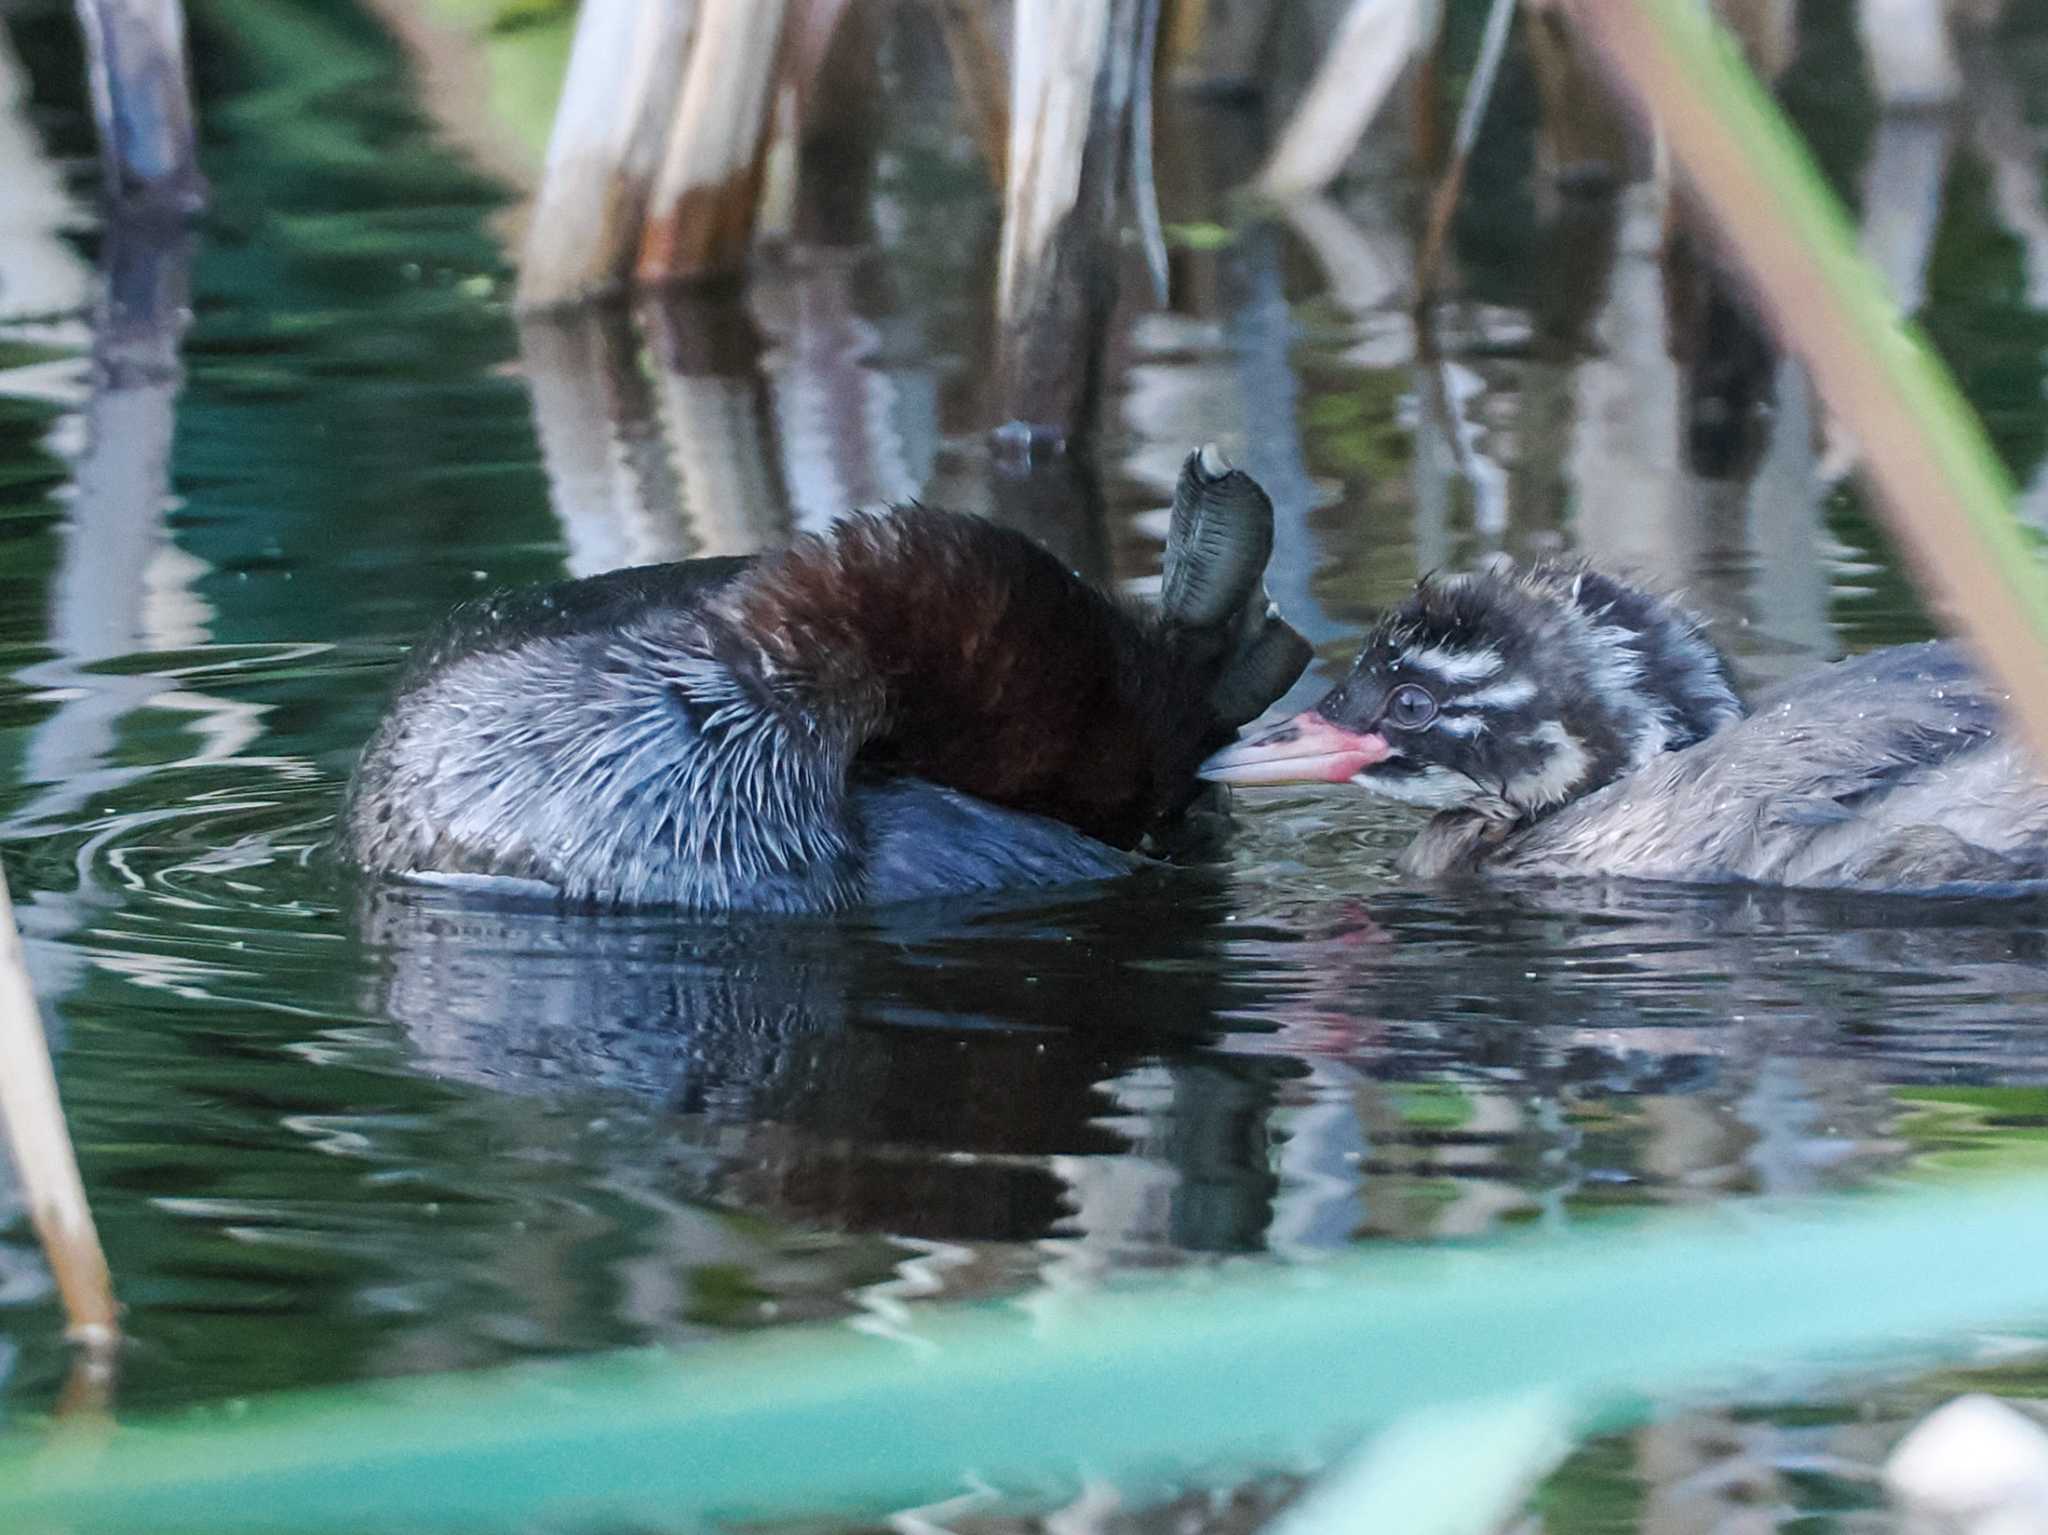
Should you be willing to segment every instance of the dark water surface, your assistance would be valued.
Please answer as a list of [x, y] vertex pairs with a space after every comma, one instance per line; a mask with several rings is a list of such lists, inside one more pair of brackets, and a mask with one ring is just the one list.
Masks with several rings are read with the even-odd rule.
[[[2023, 1157], [2048, 1125], [2048, 943], [2041, 908], [1617, 888], [1424, 895], [1390, 875], [1411, 815], [1336, 792], [1248, 799], [1223, 862], [1018, 909], [910, 911], [832, 922], [565, 916], [351, 883], [319, 851], [403, 645], [455, 601], [494, 585], [769, 544], [855, 505], [912, 496], [1019, 520], [1106, 580], [1154, 575], [1171, 475], [1190, 443], [1215, 437], [1273, 490], [1283, 524], [1272, 589], [1331, 665], [1373, 607], [1436, 565], [1574, 547], [1688, 589], [1755, 682], [1930, 629], [1851, 490], [1799, 378], [1724, 320], [1693, 331], [1667, 307], [1662, 197], [1647, 184], [1565, 196], [1543, 169], [1529, 66], [1511, 62], [1458, 232], [1454, 295], [1422, 348], [1403, 303], [1416, 229], [1403, 131], [1383, 124], [1336, 201], [1233, 238], [1218, 222], [1272, 131], [1255, 106], [1171, 100], [1159, 147], [1175, 298], [1129, 311], [1113, 342], [1100, 485], [1004, 471], [980, 446], [995, 208], [916, 7], [891, 31], [882, 155], [840, 224], [763, 268], [747, 295], [522, 330], [508, 312], [502, 190], [447, 143], [404, 56], [363, 14], [302, 4], [193, 7], [215, 208], [197, 242], [117, 247], [89, 219], [90, 148], [68, 8], [15, 0], [1, 52], [0, 342], [0, 854], [59, 1037], [61, 1081], [134, 1335], [120, 1389], [128, 1409], [845, 1316], [882, 1329], [926, 1301], [1089, 1283], [1119, 1270], [1579, 1223], [1611, 1207], [1694, 1203], [1880, 1184], [1927, 1162]], [[2024, 486], [2044, 471], [2048, 252], [2038, 152], [2048, 111], [2048, 26], [2021, 7], [1996, 48], [1973, 53], [1969, 113], [1881, 123], [1863, 83], [1846, 6], [1813, 4], [1781, 88], [1962, 380]], [[1582, 1451], [1544, 1493], [1556, 1529], [1704, 1528], [1739, 1503], [1769, 1528], [1871, 1528], [1869, 1467], [1933, 1388], [1872, 1402], [1800, 1401], [1682, 1419]], [[67, 1369], [49, 1282], [0, 1183], [0, 1408], [28, 1420], [50, 1409]], [[190, 283], [181, 375], [138, 314], [174, 311]], [[1453, 5], [1451, 67], [1469, 60], [1479, 7]], [[2002, 1389], [2048, 1390], [2048, 1373], [2010, 1367]]]

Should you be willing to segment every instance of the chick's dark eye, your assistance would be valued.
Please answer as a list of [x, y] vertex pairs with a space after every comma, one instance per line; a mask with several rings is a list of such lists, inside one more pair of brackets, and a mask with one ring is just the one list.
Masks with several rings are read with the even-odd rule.
[[1430, 724], [1438, 712], [1437, 700], [1424, 688], [1414, 684], [1403, 684], [1392, 691], [1387, 701], [1384, 718], [1389, 726], [1405, 730], [1419, 730]]

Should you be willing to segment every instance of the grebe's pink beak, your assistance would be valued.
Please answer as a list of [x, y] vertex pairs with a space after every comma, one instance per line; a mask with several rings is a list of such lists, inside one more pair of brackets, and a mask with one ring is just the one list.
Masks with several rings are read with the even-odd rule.
[[1270, 785], [1310, 782], [1342, 783], [1393, 754], [1389, 741], [1379, 733], [1353, 733], [1311, 710], [1262, 728], [1210, 756], [1197, 771], [1206, 780], [1237, 785]]

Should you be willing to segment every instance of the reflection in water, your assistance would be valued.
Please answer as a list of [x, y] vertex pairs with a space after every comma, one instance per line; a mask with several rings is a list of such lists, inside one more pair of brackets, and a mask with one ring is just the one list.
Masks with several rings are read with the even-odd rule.
[[[799, 247], [765, 269], [746, 295], [682, 290], [643, 300], [631, 314], [611, 308], [522, 319], [519, 343], [552, 500], [574, 576], [664, 560], [757, 553], [858, 509], [929, 498], [942, 454], [937, 389], [928, 369], [882, 358], [879, 329], [852, 304], [865, 257], [823, 247]], [[1022, 528], [1094, 580], [1110, 575], [1105, 503], [1093, 461], [1062, 451], [978, 451], [953, 448], [946, 504]]]
[[[1193, 1051], [1213, 1036], [1226, 985], [1216, 958], [1219, 931], [1208, 907], [1181, 888], [1128, 902], [1107, 900], [966, 924], [957, 910], [891, 913], [868, 929], [827, 922], [678, 922], [672, 918], [577, 917], [511, 906], [493, 910], [411, 890], [378, 890], [367, 897], [363, 932], [377, 960], [370, 1012], [400, 1022], [428, 1071], [506, 1091], [619, 1092], [659, 1110], [682, 1140], [717, 1152], [700, 1193], [836, 1227], [965, 1241], [1033, 1242], [1065, 1222], [1064, 1193], [1046, 1158], [1132, 1150], [1151, 1136], [1127, 1137], [1103, 1122], [1121, 1074], [1162, 1051]], [[1203, 1125], [1245, 1117], [1237, 1098], [1273, 1073], [1275, 1062], [1166, 1067], [1172, 1085], [1146, 1121], [1173, 1125], [1167, 1145], [1235, 1145], [1237, 1132]], [[1233, 1248], [1254, 1242], [1265, 1224], [1263, 1174], [1256, 1207], [1220, 1220]], [[1189, 1222], [1169, 1208], [1160, 1213], [1171, 1230]], [[1147, 1240], [1197, 1250], [1159, 1230]], [[1252, 1087], [1218, 1088], [1247, 1075]]]
[[[1960, 1078], [2048, 1081], [2048, 1029], [2029, 1016], [2030, 999], [2048, 998], [2048, 941], [2031, 906], [1652, 891], [1560, 892], [1555, 907], [1384, 896], [1368, 909], [1347, 898], [1268, 911], [1253, 887], [1225, 896], [1186, 870], [1051, 911], [893, 914], [869, 923], [697, 924], [455, 904], [442, 892], [375, 891], [363, 909], [376, 980], [364, 1007], [399, 1022], [429, 1073], [515, 1093], [621, 1094], [646, 1105], [703, 1158], [687, 1191], [810, 1222], [953, 1242], [1072, 1241], [1081, 1251], [1150, 1255], [1332, 1246], [1366, 1231], [1451, 1234], [1625, 1184], [1683, 1199], [1691, 1189], [1803, 1190], [1885, 1151], [1894, 1086]], [[1414, 1209], [1418, 1183], [1437, 1183], [1447, 1202]]]
[[641, 302], [635, 314], [648, 338], [661, 427], [681, 497], [678, 518], [687, 522], [697, 556], [747, 555], [787, 540], [791, 531], [790, 510], [779, 470], [766, 383], [760, 372], [761, 338], [745, 308], [731, 297], [680, 290]]
[[1085, 578], [1099, 584], [1108, 584], [1114, 575], [1105, 502], [1098, 472], [1092, 459], [1059, 450], [1051, 452], [1006, 452], [1001, 444], [983, 462], [987, 479], [986, 516], [1029, 533]]
[[[870, 313], [895, 306], [879, 267], [866, 247], [801, 246], [764, 268], [748, 290], [753, 314], [772, 347], [762, 361], [773, 396], [782, 470], [799, 528], [819, 529], [850, 508], [902, 503], [917, 498], [930, 480], [939, 445], [936, 390], [929, 364], [883, 357], [881, 328]], [[905, 337], [923, 353], [922, 338]]]
[[206, 609], [183, 588], [193, 576], [193, 561], [165, 536], [175, 404], [183, 379], [178, 350], [187, 315], [193, 237], [182, 225], [146, 222], [116, 224], [105, 236], [92, 356], [92, 386], [84, 411], [84, 444], [74, 464], [74, 488], [62, 561], [53, 583], [48, 634], [54, 659], [22, 674], [37, 685], [70, 693], [29, 742], [24, 778], [48, 786], [31, 812], [34, 817], [61, 817], [92, 793], [121, 719], [162, 688], [158, 678], [93, 676], [86, 668], [134, 651], [185, 646], [205, 638]]
[[654, 392], [640, 365], [639, 340], [624, 310], [604, 304], [566, 313], [524, 317], [519, 324], [520, 359], [532, 401], [535, 432], [567, 551], [564, 563], [569, 576], [581, 577], [630, 566], [688, 558], [697, 551], [682, 509], [682, 494], [657, 421]]
[[[181, 766], [229, 762], [252, 752], [261, 734], [260, 711], [240, 700], [207, 694], [155, 668], [110, 668], [121, 657], [193, 647], [206, 641], [213, 613], [194, 589], [206, 568], [170, 537], [171, 459], [177, 404], [184, 380], [179, 348], [188, 323], [194, 235], [182, 222], [147, 214], [112, 225], [103, 234], [91, 353], [90, 389], [82, 407], [82, 440], [73, 460], [61, 555], [49, 588], [45, 659], [18, 669], [15, 677], [53, 705], [26, 738], [17, 781], [31, 792], [0, 823], [0, 843], [42, 837], [87, 813], [102, 797], [135, 783], [145, 772], [117, 751], [126, 720], [144, 706], [185, 717], [197, 742]], [[117, 900], [118, 881], [100, 882], [88, 873], [70, 895], [34, 890], [19, 902], [21, 930], [32, 939], [68, 934], [84, 923], [93, 907]], [[40, 993], [62, 995], [76, 976], [79, 956], [70, 948], [31, 944], [28, 960]]]
[[[1235, 365], [1235, 393], [1242, 405], [1243, 467], [1269, 491], [1276, 511], [1275, 551], [1269, 566], [1269, 586], [1296, 627], [1314, 644], [1329, 639], [1331, 626], [1315, 593], [1306, 518], [1322, 500], [1306, 462], [1297, 412], [1300, 387], [1288, 358], [1295, 331], [1280, 279], [1280, 230], [1267, 224], [1245, 231], [1224, 263], [1219, 295], [1225, 306], [1225, 335]], [[1177, 421], [1158, 420], [1155, 431], [1170, 431]]]

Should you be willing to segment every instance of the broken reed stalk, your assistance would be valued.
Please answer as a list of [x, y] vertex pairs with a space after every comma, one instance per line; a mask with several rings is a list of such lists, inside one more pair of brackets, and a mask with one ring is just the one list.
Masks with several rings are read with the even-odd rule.
[[[789, 105], [791, 217], [786, 221], [795, 240], [810, 245], [857, 246], [875, 241], [875, 177], [887, 128], [887, 93], [877, 88], [891, 16], [883, 5], [845, 0], [797, 0], [787, 27], [782, 98]], [[768, 234], [765, 192], [762, 234]]]
[[1162, 22], [1160, 50], [1164, 74], [1176, 88], [1213, 96], [1250, 98], [1262, 94], [1266, 83], [1261, 71], [1271, 37], [1283, 8], [1281, 0], [1169, 0]]
[[[806, 118], [817, 94], [826, 82], [826, 65], [854, 0], [794, 0], [786, 26], [784, 82], [793, 89]], [[855, 84], [865, 94], [874, 94], [874, 60], [862, 59]]]
[[1474, 70], [1463, 101], [1454, 140], [1451, 163], [1432, 200], [1429, 217], [1417, 262], [1415, 303], [1426, 303], [1435, 291], [1441, 259], [1471, 157], [1497, 77], [1517, 0], [1493, 0]]
[[1155, 110], [1153, 95], [1161, 0], [1140, 0], [1136, 36], [1128, 52], [1131, 72], [1126, 181], [1133, 218], [1156, 306], [1165, 308], [1170, 298], [1169, 258], [1157, 196], [1153, 142]]
[[1734, 43], [1695, 0], [1564, 0], [1565, 9], [1616, 78], [1656, 122], [1676, 167], [1723, 245], [1733, 254], [1782, 339], [1804, 361], [1824, 402], [1859, 440], [1880, 509], [1915, 574], [1972, 642], [2009, 697], [2014, 716], [2042, 758], [2048, 761], [2048, 579], [2014, 516], [2012, 485], [1976, 418], [1920, 335], [1901, 317], [1884, 281], [1861, 254], [1843, 211], [1814, 169], [1800, 142], [1741, 59]]
[[637, 257], [654, 180], [676, 111], [697, 0], [585, 0], [578, 14], [567, 72], [521, 254], [518, 305], [529, 312], [569, 305], [613, 293], [629, 278]]
[[967, 114], [973, 137], [985, 161], [992, 185], [1005, 186], [1009, 133], [1009, 87], [1001, 49], [989, 31], [987, 7], [982, 0], [930, 0], [940, 24], [956, 95]]
[[743, 269], [750, 248], [769, 137], [787, 8], [786, 0], [701, 0], [697, 28], [677, 103], [676, 118], [654, 191], [635, 272], [640, 284], [653, 286], [734, 276]]
[[997, 281], [997, 317], [1006, 326], [1035, 306], [1050, 278], [1052, 245], [1079, 201], [1085, 154], [1093, 126], [1097, 82], [1107, 44], [1112, 0], [1017, 0], [1013, 41], [1003, 223]]
[[108, 1349], [120, 1336], [109, 1270], [86, 1198], [56, 1085], [55, 1076], [4, 879], [0, 873], [0, 1117], [29, 1208], [69, 1320], [69, 1336], [96, 1351]]
[[182, 0], [77, 0], [77, 10], [86, 46], [89, 84], [109, 194], [116, 203], [141, 203], [189, 213], [203, 205], [207, 189], [198, 165]]
[[1086, 437], [1099, 388], [1102, 356], [1116, 291], [1118, 199], [1132, 171], [1133, 115], [1156, 29], [1156, 0], [1016, 0], [1011, 69], [1011, 112], [996, 301], [1000, 340], [1000, 415], [1072, 440]]
[[785, 243], [815, 235], [824, 243], [860, 243], [871, 228], [872, 170], [877, 135], [876, 48], [871, 5], [850, 16], [851, 0], [789, 0], [755, 215], [755, 241]]
[[1318, 70], [1251, 188], [1258, 197], [1282, 203], [1319, 192], [1335, 177], [1423, 41], [1427, 0], [1353, 0], [1329, 45]]

